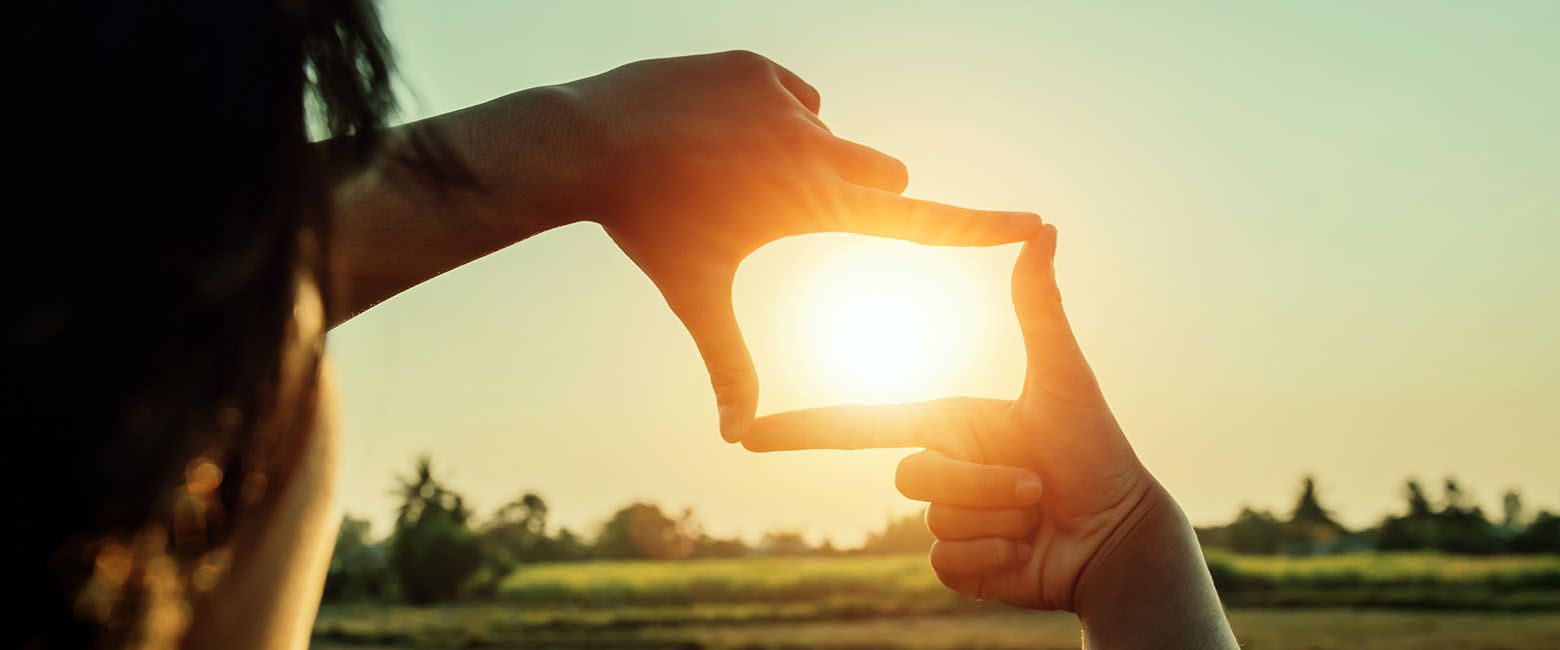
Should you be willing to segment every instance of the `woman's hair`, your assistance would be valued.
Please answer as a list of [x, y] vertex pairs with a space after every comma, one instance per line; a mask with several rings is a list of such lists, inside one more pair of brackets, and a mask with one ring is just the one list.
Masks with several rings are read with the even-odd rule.
[[[5, 47], [13, 120], [7, 129], [6, 160], [11, 178], [0, 259], [6, 309], [0, 320], [4, 447], [0, 451], [0, 475], [6, 488], [5, 559], [6, 647], [163, 647], [177, 644], [196, 599], [219, 581], [233, 554], [235, 528], [262, 519], [301, 451], [312, 422], [328, 287], [329, 203], [333, 182], [372, 157], [393, 107], [390, 53], [373, 7], [365, 0], [115, 0], [76, 3], [36, 2], [10, 17]], [[310, 139], [334, 137], [329, 153]]]

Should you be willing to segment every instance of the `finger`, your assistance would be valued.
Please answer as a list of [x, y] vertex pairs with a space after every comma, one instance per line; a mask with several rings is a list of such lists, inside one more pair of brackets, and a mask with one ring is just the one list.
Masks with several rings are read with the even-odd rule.
[[930, 562], [938, 577], [950, 588], [973, 595], [973, 585], [967, 583], [968, 579], [977, 579], [1010, 570], [1027, 562], [1032, 552], [1030, 543], [1001, 538], [984, 538], [973, 540], [947, 541], [941, 540], [934, 542], [930, 552]]
[[908, 184], [908, 172], [904, 163], [895, 158], [864, 145], [841, 139], [834, 139], [830, 146], [833, 160], [836, 170], [843, 179], [852, 183], [896, 194], [902, 193]]
[[795, 411], [766, 416], [756, 420], [741, 442], [748, 450], [761, 452], [812, 449], [855, 449], [921, 447], [946, 448], [957, 432], [967, 431], [973, 426], [989, 421], [1009, 405], [1008, 401], [972, 398], [950, 398], [941, 400], [907, 404], [863, 406], [841, 406]]
[[896, 487], [906, 497], [915, 500], [977, 508], [1013, 508], [1033, 505], [1039, 501], [1043, 489], [1039, 477], [1029, 470], [998, 465], [986, 465], [964, 461], [949, 457], [935, 450], [929, 450], [912, 454], [901, 461], [896, 472]]
[[752, 423], [758, 396], [758, 380], [751, 356], [740, 331], [731, 300], [731, 284], [729, 279], [723, 282], [711, 281], [668, 297], [668, 303], [690, 333], [706, 365], [716, 400], [722, 437], [728, 442], [739, 442]]
[[1096, 379], [1079, 346], [1064, 312], [1055, 276], [1054, 259], [1058, 236], [1054, 226], [1047, 224], [1024, 247], [1014, 268], [1012, 280], [1012, 296], [1027, 352], [1026, 390], [1041, 394], [1076, 405], [1090, 407], [1103, 407], [1105, 403]]
[[1038, 518], [1033, 508], [1012, 508], [990, 509], [971, 508], [935, 502], [926, 507], [925, 522], [928, 529], [936, 538], [951, 541], [996, 537], [1018, 540], [1025, 539], [1032, 535]]
[[1040, 217], [1030, 213], [975, 210], [904, 197], [889, 191], [861, 187], [845, 193], [839, 207], [827, 216], [826, 230], [896, 238], [930, 245], [989, 246], [1026, 240], [1036, 235], [1042, 224]]
[[821, 104], [821, 96], [816, 88], [806, 82], [799, 76], [777, 63], [771, 62], [780, 83], [802, 104], [812, 113], [818, 114]]

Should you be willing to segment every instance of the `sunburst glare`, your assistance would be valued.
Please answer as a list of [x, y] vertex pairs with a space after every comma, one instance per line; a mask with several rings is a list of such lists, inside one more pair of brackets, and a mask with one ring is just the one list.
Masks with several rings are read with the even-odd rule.
[[818, 267], [809, 284], [805, 306], [800, 309], [801, 331], [818, 372], [815, 378], [827, 392], [850, 402], [889, 402], [919, 399], [933, 393], [968, 362], [969, 340], [979, 332], [978, 313], [968, 285], [968, 272], [959, 262], [928, 254], [924, 247], [894, 242], [878, 242], [870, 246], [850, 247], [848, 255], [838, 255]]

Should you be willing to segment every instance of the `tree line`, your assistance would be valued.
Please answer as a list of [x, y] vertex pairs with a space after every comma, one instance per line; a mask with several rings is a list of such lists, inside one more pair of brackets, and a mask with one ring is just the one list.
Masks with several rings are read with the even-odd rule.
[[902, 553], [927, 550], [933, 540], [916, 515], [890, 521], [857, 549], [838, 549], [829, 541], [813, 546], [801, 531], [777, 530], [765, 534], [757, 544], [707, 534], [690, 510], [671, 513], [652, 503], [635, 502], [616, 511], [588, 538], [567, 528], [548, 525], [549, 507], [542, 497], [528, 491], [483, 519], [476, 518], [464, 499], [435, 476], [430, 457], [419, 457], [411, 476], [397, 478], [396, 493], [400, 497], [392, 532], [381, 540], [372, 539], [370, 521], [347, 514], [341, 523], [325, 587], [324, 600], [397, 599], [419, 604], [493, 595], [506, 577], [526, 564], [617, 559], [675, 560], [763, 555], [780, 556]]
[[[397, 478], [396, 492], [400, 498], [392, 531], [384, 539], [372, 540], [369, 521], [348, 515], [341, 524], [325, 587], [324, 600], [396, 599], [422, 605], [464, 597], [493, 597], [506, 577], [528, 564], [609, 559], [675, 560], [753, 556], [803, 556], [925, 552], [933, 542], [918, 513], [891, 519], [857, 548], [841, 549], [828, 542], [814, 546], [798, 531], [778, 530], [765, 534], [756, 544], [708, 535], [690, 511], [669, 512], [652, 503], [635, 502], [616, 511], [589, 537], [548, 523], [548, 504], [536, 493], [525, 493], [483, 518], [477, 518], [461, 496], [435, 477], [429, 457], [418, 458], [412, 475]], [[1196, 530], [1204, 546], [1252, 554], [1308, 554], [1372, 551], [1418, 550], [1475, 554], [1512, 553], [1560, 553], [1560, 518], [1544, 510], [1529, 518], [1516, 491], [1506, 493], [1501, 520], [1491, 522], [1454, 480], [1446, 480], [1440, 500], [1433, 502], [1416, 480], [1406, 483], [1406, 509], [1365, 530], [1351, 530], [1337, 522], [1319, 500], [1314, 479], [1306, 477], [1294, 507], [1285, 517], [1244, 507], [1232, 523]]]
[[1222, 548], [1239, 553], [1303, 555], [1367, 551], [1428, 551], [1468, 555], [1560, 553], [1560, 517], [1544, 509], [1530, 517], [1517, 490], [1509, 490], [1503, 495], [1501, 516], [1492, 521], [1453, 477], [1444, 480], [1440, 499], [1433, 500], [1419, 481], [1409, 479], [1402, 490], [1406, 504], [1401, 512], [1386, 516], [1377, 525], [1354, 531], [1340, 524], [1320, 502], [1313, 477], [1305, 477], [1293, 508], [1283, 518], [1268, 511], [1244, 507], [1232, 523], [1196, 530], [1204, 547]]

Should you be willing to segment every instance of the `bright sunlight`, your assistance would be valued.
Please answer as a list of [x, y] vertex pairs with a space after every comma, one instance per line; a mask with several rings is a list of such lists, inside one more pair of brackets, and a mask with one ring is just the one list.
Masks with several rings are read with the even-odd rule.
[[897, 242], [876, 242], [872, 245], [841, 249], [812, 273], [805, 304], [799, 311], [806, 350], [816, 357], [811, 365], [818, 369], [817, 380], [828, 385], [829, 392], [859, 402], [890, 402], [918, 399], [933, 392], [970, 363], [971, 339], [981, 334], [980, 313], [970, 286], [970, 271], [958, 261], [927, 254], [928, 248]]

